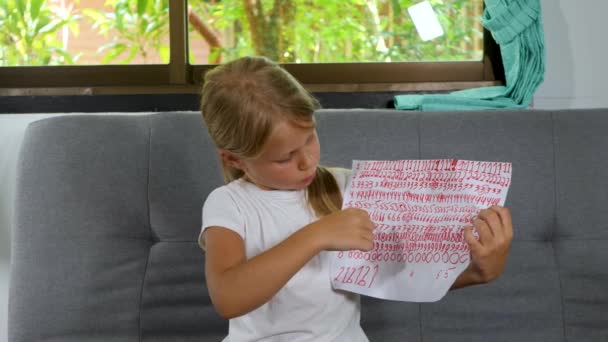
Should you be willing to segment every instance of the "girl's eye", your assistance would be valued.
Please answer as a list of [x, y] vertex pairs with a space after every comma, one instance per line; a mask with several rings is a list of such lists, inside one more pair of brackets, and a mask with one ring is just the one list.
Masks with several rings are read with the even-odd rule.
[[278, 159], [277, 163], [284, 164], [290, 162], [292, 158], [291, 157], [291, 156], [285, 159], [279, 160]]

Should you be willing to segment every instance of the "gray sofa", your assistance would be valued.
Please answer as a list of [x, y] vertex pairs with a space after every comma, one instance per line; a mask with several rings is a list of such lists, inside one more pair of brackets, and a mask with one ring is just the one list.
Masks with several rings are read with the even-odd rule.
[[[215, 152], [197, 112], [174, 112], [143, 115], [80, 115], [55, 117], [31, 123], [26, 132], [18, 163], [9, 302], [9, 341], [219, 341], [227, 333], [227, 323], [219, 318], [209, 301], [204, 278], [204, 256], [197, 244], [201, 206], [207, 194], [222, 183]], [[493, 283], [452, 291], [439, 302], [420, 304], [377, 300], [366, 296], [362, 300], [362, 324], [372, 341], [608, 341], [608, 216], [608, 109], [559, 111], [399, 112], [388, 110], [321, 110], [317, 116], [324, 165], [349, 166], [352, 159], [420, 159], [451, 158], [513, 162], [513, 179], [506, 205], [512, 209], [515, 236], [505, 273]]]

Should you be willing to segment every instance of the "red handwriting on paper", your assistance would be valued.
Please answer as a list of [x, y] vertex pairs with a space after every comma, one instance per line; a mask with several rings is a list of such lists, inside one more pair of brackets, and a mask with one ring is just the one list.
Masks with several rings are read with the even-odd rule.
[[373, 284], [380, 268], [378, 264], [371, 266], [367, 265], [363, 265], [356, 267], [349, 267], [341, 266], [338, 271], [338, 274], [335, 276], [334, 281], [339, 282], [346, 284], [351, 284], [363, 287], [367, 287], [370, 288]]
[[[473, 219], [481, 209], [503, 203], [511, 178], [511, 163], [452, 160], [405, 160], [401, 161], [361, 161], [352, 166], [355, 172], [348, 192], [345, 197], [345, 206], [366, 209], [375, 225], [373, 250], [368, 252], [353, 251], [339, 253], [338, 258], [362, 265], [356, 267], [342, 266], [334, 277], [334, 281], [361, 286], [371, 286], [379, 268], [384, 263], [425, 264], [445, 265], [434, 276], [435, 280], [448, 279], [458, 265], [469, 263], [470, 251], [463, 237], [463, 228], [472, 225]], [[415, 277], [412, 270], [408, 276]]]
[[441, 277], [445, 279], [447, 279], [449, 276], [451, 271], [453, 271], [457, 268], [455, 267], [450, 267], [446, 269], [441, 269], [438, 271], [435, 279], [439, 279]]

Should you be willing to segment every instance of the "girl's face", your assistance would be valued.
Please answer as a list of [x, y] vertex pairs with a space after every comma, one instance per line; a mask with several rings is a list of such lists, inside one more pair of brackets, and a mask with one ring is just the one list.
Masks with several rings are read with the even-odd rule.
[[297, 190], [304, 189], [311, 184], [315, 176], [320, 157], [320, 147], [314, 123], [298, 122], [298, 124], [288, 120], [283, 120], [276, 125], [264, 147], [259, 157], [248, 159], [233, 158], [232, 165], [244, 171], [248, 180], [264, 190]]

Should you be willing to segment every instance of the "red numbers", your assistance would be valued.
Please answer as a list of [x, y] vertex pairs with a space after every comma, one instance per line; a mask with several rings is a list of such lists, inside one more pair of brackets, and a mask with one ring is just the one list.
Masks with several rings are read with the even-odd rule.
[[443, 270], [445, 269], [440, 269], [437, 274], [435, 278], [436, 279], [441, 279], [439, 278], [446, 279], [449, 277], [450, 273], [450, 271], [456, 270], [456, 267], [450, 267], [450, 268]]
[[358, 286], [371, 288], [377, 275], [379, 271], [379, 265], [376, 264], [372, 267], [367, 265], [363, 265], [358, 267], [349, 267], [341, 266], [336, 277], [335, 276], [334, 281], [346, 284], [353, 284]]
[[369, 285], [368, 288], [372, 286], [373, 283], [376, 278], [377, 274], [379, 270], [379, 265], [376, 264], [374, 267], [374, 273], [371, 280]]
[[344, 272], [345, 268], [344, 266], [341, 266], [338, 274], [334, 279], [334, 281], [341, 281], [339, 280], [341, 276]]
[[359, 272], [357, 276], [356, 285], [361, 286], [366, 286], [367, 283], [366, 282], [365, 278], [369, 272], [370, 271], [370, 267], [368, 266], [360, 266], [359, 268]]

